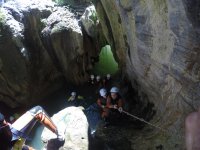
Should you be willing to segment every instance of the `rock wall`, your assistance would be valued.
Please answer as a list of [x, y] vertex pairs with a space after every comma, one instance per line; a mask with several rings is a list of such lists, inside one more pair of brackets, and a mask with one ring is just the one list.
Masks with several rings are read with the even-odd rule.
[[181, 1], [177, 0], [165, 0], [161, 1], [157, 0], [95, 0], [94, 3], [105, 35], [107, 39], [112, 46], [116, 57], [125, 74], [131, 82], [133, 87], [138, 90], [138, 93], [143, 93], [147, 94], [149, 101], [154, 103], [156, 114], [151, 122], [170, 131], [166, 133], [159, 132], [155, 129], [152, 131], [142, 133], [141, 138], [132, 143], [132, 148], [137, 150], [152, 149], [159, 149], [159, 145], [161, 145], [161, 149], [184, 149], [184, 120], [186, 115], [190, 112], [196, 109], [199, 105], [199, 96], [200, 85], [199, 87], [200, 73], [199, 68], [200, 64], [199, 59], [200, 55], [199, 34], [200, 33], [199, 18], [200, 9], [199, 8], [200, 2], [196, 0], [192, 1], [186, 0]]
[[12, 1], [9, 1], [3, 5], [0, 11], [0, 101], [5, 103], [11, 107], [15, 107], [23, 105], [30, 105], [36, 102], [62, 86], [64, 82], [72, 82], [76, 84], [80, 84], [87, 80], [88, 75], [87, 71], [92, 68], [90, 58], [98, 55], [98, 51], [96, 44], [82, 27], [80, 20], [80, 15], [84, 13], [84, 11], [88, 5], [88, 3], [81, 7], [81, 11], [77, 12], [71, 8], [65, 7], [61, 7], [49, 0], [41, 1], [37, 0], [31, 1], [25, 1], [16, 0]]

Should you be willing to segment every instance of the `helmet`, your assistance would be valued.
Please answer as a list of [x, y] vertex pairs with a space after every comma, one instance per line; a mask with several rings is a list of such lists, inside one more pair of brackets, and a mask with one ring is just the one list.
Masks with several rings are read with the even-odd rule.
[[76, 92], [72, 92], [71, 95], [72, 96], [76, 96]]
[[14, 121], [15, 118], [12, 116], [10, 116], [9, 119], [11, 122]]
[[107, 79], [110, 79], [111, 75], [109, 74], [106, 75]]
[[119, 91], [120, 90], [116, 87], [112, 87], [110, 91], [112, 93], [118, 93]]
[[96, 76], [96, 80], [99, 81], [100, 80], [100, 76], [98, 76], [100, 75]]
[[101, 96], [105, 96], [107, 93], [106, 89], [105, 88], [101, 88], [103, 89], [100, 89], [99, 93]]
[[94, 79], [94, 75], [90, 75], [90, 78], [93, 80]]

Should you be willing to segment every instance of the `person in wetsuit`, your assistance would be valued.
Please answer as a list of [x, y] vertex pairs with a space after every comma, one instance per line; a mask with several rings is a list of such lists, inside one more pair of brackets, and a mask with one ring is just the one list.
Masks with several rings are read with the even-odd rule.
[[[37, 121], [39, 121], [46, 127], [56, 134], [59, 141], [64, 141], [64, 136], [60, 130], [59, 132], [56, 126], [53, 122], [48, 116], [41, 106], [37, 106], [35, 107], [34, 107], [28, 111], [19, 118], [12, 124], [8, 123], [5, 119], [4, 115], [1, 112], [0, 115], [0, 150], [11, 150], [19, 140], [28, 138], [28, 135], [33, 127]], [[32, 150], [32, 148], [28, 146], [27, 146], [22, 143], [23, 145], [21, 145], [22, 150]]]

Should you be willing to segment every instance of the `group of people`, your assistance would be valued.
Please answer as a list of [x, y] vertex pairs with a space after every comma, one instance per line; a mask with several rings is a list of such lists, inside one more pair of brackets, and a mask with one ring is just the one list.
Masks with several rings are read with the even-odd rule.
[[[120, 89], [115, 86], [112, 87], [112, 82], [111, 75], [109, 74], [102, 78], [100, 77], [102, 76], [98, 75], [96, 77], [92, 74], [91, 76], [90, 74], [89, 84], [96, 91], [95, 95], [96, 93], [98, 95], [97, 99], [97, 103], [96, 103], [99, 109], [99, 113], [101, 114], [102, 120], [104, 120], [105, 124], [105, 128], [110, 122], [111, 118], [114, 118], [120, 116], [122, 115], [120, 114], [123, 110], [123, 106], [124, 102], [120, 94], [119, 90]], [[77, 93], [73, 91], [68, 99], [68, 105], [75, 106], [83, 106], [85, 102], [86, 103], [83, 97], [78, 95]]]
[[99, 91], [99, 96], [97, 100], [97, 103], [100, 108], [101, 112], [101, 116], [104, 121], [105, 121], [105, 126], [103, 127], [108, 127], [106, 126], [110, 123], [111, 117], [116, 117], [120, 116], [120, 114], [123, 110], [123, 100], [119, 93], [119, 89], [115, 86], [110, 89], [110, 92], [106, 92], [108, 91], [104, 88], [101, 88]]
[[94, 86], [96, 86], [97, 89], [99, 89], [103, 87], [107, 89], [111, 87], [111, 83], [112, 81], [111, 76], [112, 75], [108, 74], [104, 77], [102, 79], [100, 75], [98, 75], [95, 77], [96, 76], [92, 74], [91, 76], [90, 74], [90, 78], [88, 82], [89, 82], [89, 85]]
[[[23, 150], [34, 150], [33, 148], [24, 144], [31, 130], [37, 121], [39, 121], [46, 127], [50, 130], [57, 135], [57, 140], [64, 141], [64, 133], [58, 129], [54, 122], [50, 118], [41, 106], [36, 106], [29, 110], [16, 120], [12, 123], [7, 122], [3, 114], [0, 111], [0, 150], [20, 149], [19, 146]], [[98, 85], [97, 88], [99, 88], [97, 101], [96, 104], [98, 106], [101, 117], [104, 122], [104, 127], [107, 127], [111, 122], [110, 121], [112, 117], [119, 117], [123, 111], [124, 101], [120, 93], [119, 88], [115, 86], [110, 86], [112, 85], [111, 78], [110, 74], [107, 74], [105, 78], [101, 79], [101, 77], [97, 76], [91, 75], [89, 82], [92, 85]], [[199, 142], [200, 138], [200, 109], [199, 110], [188, 115], [185, 120], [185, 132], [186, 146], [187, 150], [200, 150], [200, 146]], [[71, 92], [71, 97], [67, 100], [70, 102], [76, 102], [80, 99], [82, 102], [84, 97], [78, 96], [76, 92]], [[77, 107], [79, 104], [74, 103]]]

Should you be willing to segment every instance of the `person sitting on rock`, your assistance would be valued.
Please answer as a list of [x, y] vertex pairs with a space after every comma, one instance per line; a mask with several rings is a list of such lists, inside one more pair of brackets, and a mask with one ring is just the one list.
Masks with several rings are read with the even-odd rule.
[[116, 87], [112, 87], [110, 91], [110, 95], [107, 98], [107, 106], [109, 109], [109, 113], [108, 115], [114, 119], [113, 117], [117, 117], [116, 118], [122, 115], [119, 114], [120, 111], [120, 113], [124, 110], [122, 109], [123, 105], [123, 100], [119, 93], [119, 89]]
[[85, 105], [84, 97], [76, 94], [76, 92], [72, 92], [71, 95], [68, 100], [69, 104], [69, 105], [79, 107], [77, 106], [81, 106]]
[[105, 88], [103, 88], [99, 90], [99, 96], [97, 100], [97, 103], [100, 108], [101, 112], [101, 116], [104, 121], [107, 121], [108, 113], [107, 100], [108, 94]]
[[[58, 131], [57, 127], [56, 126], [53, 122], [48, 116], [41, 106], [38, 106], [34, 107], [28, 111], [20, 117], [13, 123], [11, 124], [6, 121], [4, 116], [1, 112], [0, 115], [0, 142], [1, 142], [0, 146], [0, 150], [9, 150], [13, 148], [13, 149], [32, 150], [32, 148], [28, 146], [24, 145], [26, 139], [27, 139], [30, 132], [37, 121], [39, 121], [46, 127], [54, 133], [56, 134], [59, 141], [64, 141], [64, 132], [62, 135], [62, 131]], [[20, 149], [19, 147], [20, 145]]]

